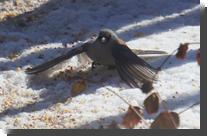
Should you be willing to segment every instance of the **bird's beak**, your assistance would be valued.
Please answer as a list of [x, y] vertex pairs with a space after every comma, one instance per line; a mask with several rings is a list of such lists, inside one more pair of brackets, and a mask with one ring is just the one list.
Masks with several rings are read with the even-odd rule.
[[165, 58], [169, 56], [170, 56], [170, 54], [164, 51], [154, 50], [142, 50], [132, 49], [133, 52], [140, 57], [146, 61], [155, 61], [159, 59]]

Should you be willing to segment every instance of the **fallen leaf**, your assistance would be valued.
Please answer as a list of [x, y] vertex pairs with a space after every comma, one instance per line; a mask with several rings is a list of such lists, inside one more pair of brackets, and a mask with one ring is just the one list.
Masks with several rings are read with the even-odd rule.
[[87, 87], [87, 84], [85, 80], [80, 80], [76, 81], [72, 86], [71, 93], [72, 96], [75, 96], [79, 94], [84, 91]]
[[[129, 106], [128, 110], [126, 114], [123, 119], [122, 125], [126, 128], [134, 128], [135, 126], [136, 125], [141, 122], [141, 117], [136, 114], [132, 108], [132, 106]], [[136, 111], [142, 115], [143, 115], [143, 113], [139, 107], [137, 107], [133, 106], [133, 107]]]
[[144, 105], [147, 112], [147, 113], [152, 114], [157, 112], [159, 108], [159, 99], [158, 94], [154, 92], [155, 93], [150, 94], [144, 101]]
[[178, 52], [176, 54], [176, 58], [179, 59], [184, 59], [186, 55], [188, 48], [189, 43], [182, 43], [184, 44], [181, 43], [178, 49]]
[[148, 93], [153, 90], [153, 82], [147, 82], [143, 84], [141, 88], [141, 89], [144, 93]]
[[200, 49], [198, 49], [196, 56], [197, 63], [200, 65], [201, 61]]
[[178, 114], [174, 112], [163, 112], [158, 115], [158, 116], [151, 125], [151, 127], [149, 128], [156, 129], [174, 129], [178, 128], [178, 127], [180, 123], [180, 119]]

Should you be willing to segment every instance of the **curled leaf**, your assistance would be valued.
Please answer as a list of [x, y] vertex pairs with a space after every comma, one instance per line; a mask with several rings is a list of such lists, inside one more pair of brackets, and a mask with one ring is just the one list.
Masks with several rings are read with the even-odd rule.
[[137, 124], [141, 122], [141, 117], [135, 113], [136, 112], [132, 109], [134, 109], [139, 113], [141, 114], [139, 115], [143, 115], [143, 113], [139, 107], [137, 107], [133, 106], [133, 107], [131, 106], [130, 105], [126, 114], [123, 119], [122, 125], [126, 128], [134, 128]]
[[152, 114], [157, 112], [159, 108], [159, 98], [157, 94], [158, 93], [153, 92], [155, 93], [150, 94], [144, 101], [144, 105], [147, 112], [147, 113]]
[[198, 49], [196, 56], [197, 63], [200, 65], [201, 61], [200, 49]]
[[72, 96], [75, 96], [79, 94], [84, 91], [87, 87], [87, 84], [85, 80], [78, 80], [80, 81], [76, 81], [72, 86], [71, 93]]
[[151, 125], [151, 127], [149, 128], [156, 129], [174, 129], [178, 128], [178, 127], [180, 123], [180, 119], [178, 114], [174, 112], [163, 112], [158, 115], [158, 116]]
[[184, 44], [181, 43], [178, 49], [178, 52], [176, 54], [176, 58], [179, 59], [184, 59], [186, 55], [188, 48], [189, 43], [182, 43]]

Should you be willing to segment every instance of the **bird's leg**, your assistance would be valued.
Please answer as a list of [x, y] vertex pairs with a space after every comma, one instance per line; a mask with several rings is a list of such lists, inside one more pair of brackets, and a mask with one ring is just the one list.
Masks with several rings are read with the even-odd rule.
[[95, 69], [97, 65], [102, 65], [98, 63], [93, 61], [92, 64], [91, 68], [92, 68], [93, 71]]

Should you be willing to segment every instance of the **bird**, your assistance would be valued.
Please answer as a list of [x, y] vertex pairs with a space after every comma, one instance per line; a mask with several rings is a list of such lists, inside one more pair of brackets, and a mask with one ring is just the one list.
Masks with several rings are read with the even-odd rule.
[[[46, 70], [54, 66], [63, 61], [71, 58], [74, 56], [85, 52], [90, 59], [95, 63], [100, 64], [106, 66], [113, 66], [117, 70], [120, 77], [123, 81], [131, 87], [134, 88], [142, 88], [146, 84], [152, 83], [157, 80], [157, 69], [153, 67], [143, 59], [136, 55], [127, 45], [115, 32], [110, 29], [104, 28], [106, 29], [101, 29], [97, 37], [89, 41], [78, 47], [72, 49], [67, 52], [67, 53], [60, 56], [37, 66], [26, 70], [27, 75], [28, 74], [37, 74]], [[161, 51], [157, 51], [157, 53], [164, 53]]]

